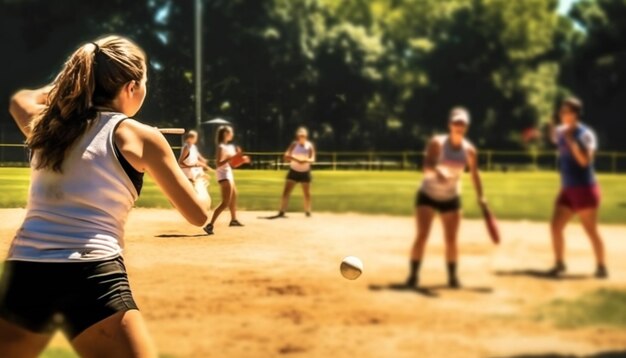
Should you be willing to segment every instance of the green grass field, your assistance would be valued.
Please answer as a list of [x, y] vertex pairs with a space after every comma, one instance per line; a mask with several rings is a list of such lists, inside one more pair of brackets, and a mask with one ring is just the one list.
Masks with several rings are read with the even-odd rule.
[[[420, 173], [405, 171], [316, 171], [314, 175], [313, 191], [314, 199], [314, 210], [329, 212], [356, 212], [373, 214], [410, 215], [413, 210], [414, 195], [420, 180]], [[482, 174], [487, 196], [493, 210], [499, 218], [510, 219], [549, 220], [552, 207], [559, 185], [557, 173], [547, 172], [531, 172], [509, 173], [491, 172]], [[284, 181], [285, 171], [262, 171], [240, 170], [235, 173], [240, 194], [239, 207], [248, 210], [277, 210]], [[601, 174], [599, 178], [603, 194], [601, 217], [602, 223], [626, 223], [626, 175]], [[0, 168], [0, 207], [24, 207], [26, 203], [29, 177], [29, 168]], [[151, 179], [147, 177], [142, 194], [136, 206], [166, 208], [171, 206]], [[463, 196], [465, 213], [469, 217], [477, 217], [479, 212], [469, 178], [466, 175], [463, 184]], [[301, 210], [302, 196], [300, 188], [295, 188], [290, 210]], [[215, 204], [220, 198], [218, 184], [213, 180], [210, 191]]]

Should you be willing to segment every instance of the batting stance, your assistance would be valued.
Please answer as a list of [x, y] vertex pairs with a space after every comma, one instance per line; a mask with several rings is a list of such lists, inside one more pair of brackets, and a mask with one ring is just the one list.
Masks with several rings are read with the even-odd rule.
[[315, 161], [316, 151], [313, 143], [308, 140], [308, 130], [304, 127], [299, 127], [296, 132], [296, 137], [284, 154], [284, 159], [289, 162], [290, 166], [286, 179], [285, 185], [281, 200], [281, 206], [277, 217], [286, 217], [285, 213], [287, 209], [291, 193], [296, 184], [301, 183], [304, 196], [304, 206], [306, 217], [311, 217], [311, 197], [310, 188], [312, 179], [311, 170], [312, 165]]
[[470, 121], [470, 114], [465, 108], [457, 107], [451, 110], [448, 125], [450, 134], [434, 136], [430, 141], [427, 147], [424, 161], [424, 178], [417, 194], [416, 206], [417, 235], [411, 252], [410, 271], [406, 284], [411, 287], [419, 285], [419, 271], [422, 261], [426, 244], [435, 214], [439, 212], [443, 225], [446, 248], [446, 256], [449, 286], [457, 289], [460, 285], [457, 274], [457, 265], [458, 259], [457, 244], [458, 232], [461, 220], [461, 190], [460, 181], [465, 168], [469, 167], [480, 205], [485, 205], [481, 181], [477, 165], [477, 150], [465, 137]]
[[195, 194], [192, 186], [179, 167], [168, 143], [158, 130], [129, 118], [138, 113], [146, 94], [146, 64], [144, 52], [129, 40], [114, 35], [80, 46], [69, 58], [51, 86], [37, 90], [21, 90], [11, 99], [10, 112], [26, 137], [31, 153], [31, 179], [26, 216], [12, 242], [0, 281], [0, 357], [37, 357], [45, 347], [57, 328], [61, 328], [78, 354], [85, 357], [156, 357], [156, 353], [131, 291], [122, 255], [124, 228], [130, 210], [141, 191], [144, 172], [148, 171], [169, 199], [191, 224], [201, 226], [207, 221], [208, 213]]

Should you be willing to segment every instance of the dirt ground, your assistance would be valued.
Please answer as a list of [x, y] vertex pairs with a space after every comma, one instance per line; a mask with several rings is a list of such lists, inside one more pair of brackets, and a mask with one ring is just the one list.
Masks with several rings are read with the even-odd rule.
[[[594, 270], [590, 246], [577, 224], [568, 229], [568, 259], [570, 278], [558, 281], [543, 279], [525, 274], [523, 270], [547, 268], [552, 263], [547, 225], [543, 223], [501, 222], [503, 242], [498, 248], [488, 241], [483, 222], [468, 219], [462, 223], [460, 276], [465, 288], [456, 291], [446, 289], [441, 228], [435, 224], [422, 272], [422, 284], [428, 289], [421, 292], [397, 290], [392, 284], [404, 281], [408, 266], [407, 255], [414, 232], [413, 219], [406, 217], [396, 217], [316, 213], [312, 219], [295, 212], [288, 219], [266, 220], [257, 218], [269, 213], [241, 212], [240, 219], [247, 227], [227, 228], [227, 215], [217, 224], [215, 237], [202, 236], [202, 231], [185, 223], [179, 214], [171, 210], [138, 209], [132, 212], [127, 228], [125, 258], [135, 296], [161, 353], [176, 357], [507, 357], [550, 353], [583, 355], [604, 352], [626, 352], [626, 329], [594, 328], [558, 330], [551, 323], [532, 319], [538, 307], [556, 298], [574, 298], [585, 292], [602, 287], [626, 287], [626, 226], [607, 226], [602, 229], [606, 240], [611, 278], [603, 282], [585, 276]], [[0, 213], [0, 253], [4, 253], [24, 214], [23, 209], [2, 209]], [[358, 256], [364, 263], [364, 273], [357, 281], [348, 281], [339, 275], [339, 262], [346, 255]], [[57, 336], [52, 345], [67, 346], [67, 342]]]

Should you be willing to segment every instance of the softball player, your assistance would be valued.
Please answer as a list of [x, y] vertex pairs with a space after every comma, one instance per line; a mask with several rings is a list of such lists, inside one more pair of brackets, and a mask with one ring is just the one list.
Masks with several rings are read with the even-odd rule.
[[233, 170], [229, 162], [242, 151], [240, 148], [231, 143], [234, 137], [234, 131], [232, 127], [224, 125], [218, 128], [216, 135], [216, 145], [217, 143], [216, 158], [217, 165], [216, 173], [217, 179], [220, 186], [222, 196], [222, 200], [220, 204], [214, 211], [213, 215], [209, 224], [204, 227], [205, 232], [210, 235], [214, 235], [214, 224], [217, 219], [223, 210], [228, 207], [230, 209], [231, 219], [229, 226], [234, 227], [240, 227], [245, 226], [237, 220], [236, 204], [237, 202], [237, 190], [234, 179]]
[[31, 182], [25, 219], [13, 239], [0, 281], [0, 357], [36, 357], [41, 353], [57, 328], [62, 328], [79, 356], [134, 357], [156, 357], [156, 352], [131, 292], [122, 255], [124, 227], [129, 212], [141, 191], [144, 171], [148, 171], [172, 202], [191, 224], [203, 226], [209, 215], [181, 170], [167, 142], [158, 130], [129, 118], [138, 113], [146, 94], [146, 64], [144, 51], [128, 40], [114, 35], [82, 46], [72, 54], [51, 86], [37, 90], [22, 90], [12, 97], [10, 112], [25, 135], [31, 152]]
[[599, 233], [597, 220], [600, 201], [600, 190], [595, 175], [593, 164], [594, 154], [597, 148], [597, 142], [594, 132], [586, 125], [580, 122], [583, 106], [581, 101], [576, 98], [569, 98], [562, 102], [559, 113], [561, 124], [555, 131], [555, 138], [559, 153], [559, 167], [561, 178], [561, 190], [556, 200], [551, 225], [553, 247], [555, 256], [555, 265], [548, 273], [553, 276], [559, 276], [567, 270], [564, 261], [564, 228], [574, 215], [578, 216], [582, 225], [591, 241], [596, 259], [597, 266], [595, 274], [596, 278], [605, 278], [609, 276], [605, 263], [603, 239]]
[[184, 136], [185, 143], [181, 149], [181, 151], [178, 162], [183, 171], [194, 187], [195, 190], [198, 195], [206, 204], [207, 209], [210, 209], [211, 199], [207, 187], [209, 184], [209, 179], [205, 171], [213, 172], [212, 168], [207, 163], [209, 162], [200, 153], [196, 145], [198, 137], [198, 133], [194, 130], [189, 130]]
[[301, 183], [304, 196], [304, 206], [306, 217], [311, 217], [311, 200], [310, 187], [312, 179], [311, 170], [312, 163], [315, 162], [316, 153], [315, 148], [312, 142], [308, 141], [308, 130], [304, 127], [299, 127], [296, 132], [296, 137], [284, 154], [284, 159], [290, 163], [290, 168], [287, 174], [284, 189], [282, 196], [280, 210], [277, 217], [286, 217], [285, 213], [287, 209], [290, 195], [295, 185]]
[[457, 248], [458, 232], [462, 216], [461, 205], [461, 178], [465, 168], [469, 167], [480, 205], [485, 205], [481, 181], [477, 165], [477, 150], [465, 137], [470, 121], [469, 113], [465, 108], [456, 107], [451, 110], [449, 118], [449, 135], [437, 135], [431, 139], [426, 149], [424, 164], [424, 177], [416, 198], [416, 212], [417, 234], [411, 254], [410, 269], [407, 285], [413, 287], [419, 284], [419, 271], [422, 261], [426, 244], [434, 217], [438, 212], [442, 221], [446, 246], [445, 258], [447, 263], [448, 279], [449, 286], [453, 288], [460, 287], [457, 272], [458, 253]]

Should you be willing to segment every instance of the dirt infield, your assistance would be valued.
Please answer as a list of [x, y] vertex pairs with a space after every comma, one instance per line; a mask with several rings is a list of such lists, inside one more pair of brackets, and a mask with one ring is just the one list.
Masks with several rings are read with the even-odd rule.
[[[613, 351], [626, 352], [626, 331], [615, 328], [589, 328], [558, 330], [551, 323], [533, 319], [538, 306], [557, 298], [574, 298], [587, 291], [603, 287], [626, 287], [626, 226], [607, 226], [602, 229], [607, 242], [611, 279], [599, 282], [586, 276], [594, 270], [589, 244], [577, 224], [568, 229], [569, 279], [557, 281], [534, 277], [529, 270], [547, 268], [551, 263], [547, 224], [516, 222], [501, 223], [503, 244], [496, 248], [488, 241], [483, 222], [466, 220], [462, 226], [460, 276], [465, 288], [457, 291], [444, 289], [445, 273], [440, 226], [435, 225], [423, 270], [422, 283], [428, 289], [420, 292], [399, 290], [392, 286], [405, 278], [408, 263], [406, 259], [414, 231], [412, 219], [405, 217], [370, 216], [351, 214], [316, 214], [309, 220], [301, 214], [291, 214], [289, 219], [265, 220], [257, 218], [268, 213], [242, 212], [240, 218], [247, 226], [243, 228], [226, 228], [227, 215], [217, 224], [215, 237], [202, 236], [202, 231], [184, 223], [180, 215], [170, 210], [139, 209], [132, 212], [128, 225], [125, 257], [135, 296], [161, 352], [174, 357], [271, 357], [276, 356], [329, 357], [508, 357], [549, 353], [566, 354], [588, 354]], [[4, 253], [24, 214], [23, 209], [2, 209], [0, 252]], [[365, 267], [364, 275], [356, 281], [347, 281], [339, 275], [339, 261], [346, 255], [360, 256]], [[55, 339], [54, 346], [68, 345], [62, 339]]]

